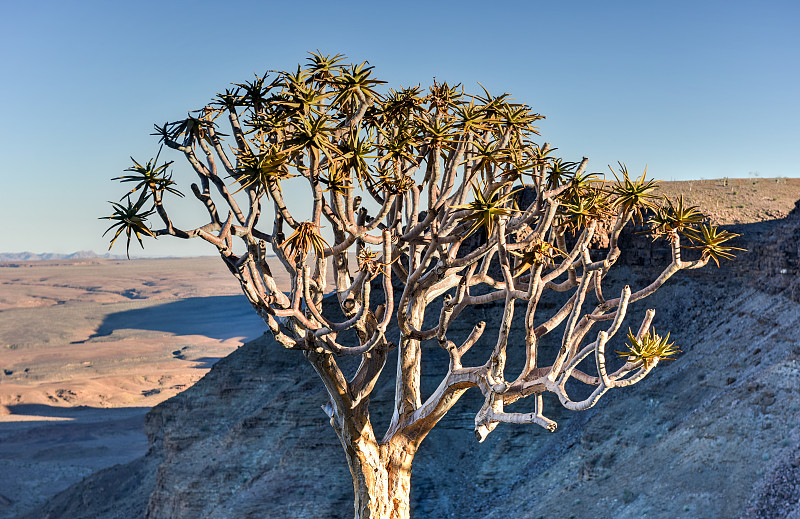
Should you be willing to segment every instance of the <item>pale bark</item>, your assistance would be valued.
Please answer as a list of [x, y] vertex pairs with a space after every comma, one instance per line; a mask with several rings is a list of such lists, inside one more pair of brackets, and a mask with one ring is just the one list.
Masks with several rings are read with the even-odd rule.
[[362, 437], [344, 447], [353, 481], [354, 495], [354, 519], [408, 519], [410, 515], [410, 489], [411, 467], [416, 448], [410, 445], [403, 445], [396, 440], [388, 444], [379, 445], [372, 439]]

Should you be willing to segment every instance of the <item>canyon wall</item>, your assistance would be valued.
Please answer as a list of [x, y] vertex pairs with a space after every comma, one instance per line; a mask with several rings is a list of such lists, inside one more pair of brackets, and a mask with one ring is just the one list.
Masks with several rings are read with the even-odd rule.
[[[579, 413], [567, 412], [550, 401], [546, 413], [560, 424], [553, 435], [535, 426], [500, 425], [481, 445], [473, 439], [472, 420], [480, 405], [480, 393], [470, 390], [424, 442], [415, 462], [412, 484], [413, 517], [521, 518], [554, 517], [632, 518], [649, 517], [800, 517], [800, 311], [798, 283], [800, 267], [800, 208], [784, 219], [733, 226], [730, 230], [743, 234], [737, 245], [749, 249], [735, 261], [680, 275], [634, 310], [633, 321], [649, 307], [657, 308], [655, 329], [668, 332], [683, 352], [674, 362], [660, 364], [652, 376], [632, 388], [610, 392], [594, 409]], [[26, 518], [219, 518], [352, 517], [352, 490], [344, 454], [321, 408], [327, 398], [313, 371], [298, 353], [285, 351], [266, 336], [243, 346], [220, 362], [197, 384], [153, 409], [146, 418], [149, 453], [132, 463], [102, 471], [61, 493]], [[619, 278], [635, 287], [648, 283], [666, 258], [664, 245], [633, 229], [624, 238]], [[377, 431], [388, 423], [394, 380], [386, 376], [371, 400]], [[433, 391], [447, 361], [446, 355], [433, 347], [426, 349], [423, 390]], [[478, 320], [495, 321], [500, 307], [490, 305], [465, 311], [460, 320], [465, 329]], [[396, 357], [391, 357], [386, 372], [392, 372]], [[511, 342], [522, 340], [519, 330]]]

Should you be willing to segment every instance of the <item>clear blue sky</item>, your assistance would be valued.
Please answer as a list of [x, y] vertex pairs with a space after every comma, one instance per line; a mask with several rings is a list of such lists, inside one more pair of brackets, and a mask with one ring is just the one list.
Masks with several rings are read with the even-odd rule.
[[[121, 187], [109, 180], [129, 165], [129, 154], [145, 161], [157, 148], [151, 125], [181, 118], [190, 110], [199, 108], [231, 83], [250, 79], [254, 72], [295, 67], [310, 50], [345, 54], [353, 61], [368, 60], [390, 85], [429, 84], [432, 78], [462, 83], [472, 92], [479, 80], [493, 92], [509, 92], [548, 117], [541, 125], [542, 135], [569, 160], [589, 156], [591, 169], [602, 171], [619, 159], [638, 172], [647, 164], [651, 175], [667, 180], [748, 176], [800, 176], [796, 154], [800, 144], [800, 3], [723, 1], [428, 2], [225, 2], [85, 1], [5, 2], [0, 27], [2, 122], [0, 129], [0, 251], [69, 252], [86, 249], [104, 252], [108, 241], [100, 237], [107, 224], [96, 218], [109, 213], [107, 200], [117, 200]], [[213, 253], [201, 243], [191, 245], [167, 237], [149, 243], [145, 255]], [[189, 170], [181, 164], [175, 175], [182, 179]]]

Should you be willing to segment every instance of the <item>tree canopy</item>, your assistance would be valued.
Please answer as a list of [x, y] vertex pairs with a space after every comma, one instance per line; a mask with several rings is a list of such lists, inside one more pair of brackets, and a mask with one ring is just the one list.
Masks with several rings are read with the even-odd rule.
[[[657, 181], [630, 174], [622, 163], [611, 181], [588, 170], [588, 159], [569, 161], [555, 155], [556, 148], [541, 140], [536, 123], [545, 117], [505, 93], [496, 95], [481, 87], [470, 95], [462, 86], [436, 81], [426, 89], [416, 86], [385, 89], [368, 63], [346, 64], [344, 56], [316, 53], [295, 70], [271, 72], [227, 89], [206, 106], [181, 120], [155, 126], [160, 145], [182, 154], [197, 177], [190, 190], [208, 215], [200, 225], [183, 226], [168, 210], [170, 197], [183, 196], [170, 170], [174, 162], [136, 161], [118, 181], [134, 186], [113, 207], [111, 244], [124, 233], [127, 240], [170, 235], [181, 239], [199, 238], [213, 245], [259, 315], [283, 347], [302, 351], [324, 383], [331, 401], [324, 407], [345, 449], [354, 479], [356, 517], [407, 516], [410, 465], [419, 443], [466, 390], [478, 387], [485, 399], [474, 420], [475, 434], [481, 442], [499, 423], [535, 423], [553, 432], [557, 424], [546, 416], [543, 395], [552, 392], [568, 410], [588, 409], [607, 391], [636, 383], [679, 350], [651, 327], [654, 311], [649, 309], [636, 331], [628, 330], [628, 343], [615, 353], [606, 350], [610, 339], [621, 329], [630, 305], [651, 295], [675, 273], [732, 257], [731, 233], [709, 225], [698, 208], [657, 195]], [[671, 262], [646, 286], [606, 296], [603, 281], [620, 256], [619, 236], [631, 221], [646, 224], [655, 239], [664, 239], [671, 252]], [[370, 395], [393, 349], [398, 349], [393, 419], [381, 440], [373, 433], [368, 408]], [[448, 330], [466, 307], [501, 302], [498, 333], [485, 337], [486, 323], [477, 322], [468, 335], [456, 337]], [[443, 348], [451, 361], [434, 393], [423, 395], [419, 380], [426, 348]], [[336, 362], [342, 356], [361, 356], [360, 368], [348, 379]], [[526, 361], [513, 373], [507, 373], [507, 349], [521, 348]], [[296, 207], [304, 185], [312, 204], [310, 217], [300, 220]], [[464, 366], [466, 352], [476, 346], [485, 352], [485, 363]], [[276, 284], [273, 268], [284, 268], [292, 283], [285, 291]], [[592, 388], [588, 394], [576, 399], [567, 387], [569, 380]], [[545, 295], [563, 296], [552, 312], [538, 306]], [[524, 344], [509, 344], [511, 327], [525, 329]], [[507, 408], [531, 396], [532, 408], [511, 411]], [[606, 246], [592, 249], [592, 239], [607, 234]], [[686, 247], [698, 250], [692, 260], [681, 259]], [[544, 348], [551, 350], [549, 363], [541, 362]], [[373, 294], [373, 282], [381, 281], [381, 290]], [[333, 287], [328, 287], [328, 269], [332, 269]]]

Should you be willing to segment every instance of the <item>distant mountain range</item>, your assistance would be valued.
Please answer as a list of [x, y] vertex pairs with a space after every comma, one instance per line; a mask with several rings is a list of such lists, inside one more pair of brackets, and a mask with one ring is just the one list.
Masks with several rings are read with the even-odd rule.
[[109, 253], [100, 255], [92, 251], [79, 251], [67, 254], [59, 253], [40, 253], [40, 254], [29, 252], [0, 253], [0, 262], [27, 261], [59, 260], [76, 259], [106, 258], [117, 259], [125, 258], [119, 255], [113, 255]]

